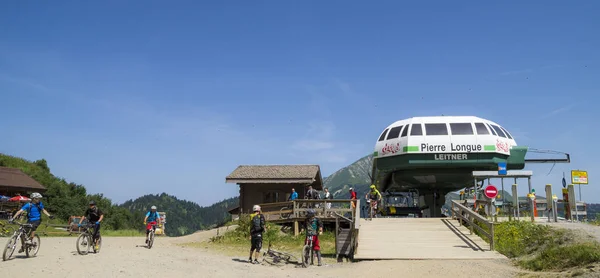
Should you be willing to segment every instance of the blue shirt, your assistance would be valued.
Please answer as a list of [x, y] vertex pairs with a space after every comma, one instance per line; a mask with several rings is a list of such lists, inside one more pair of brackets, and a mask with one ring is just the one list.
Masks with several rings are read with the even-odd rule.
[[[43, 203], [41, 202], [37, 205], [36, 205], [32, 203], [28, 203], [24, 205], [21, 209], [23, 211], [27, 211], [28, 213], [28, 217], [29, 221], [34, 221], [41, 220], [41, 214], [44, 208]], [[31, 206], [31, 211], [29, 211], [29, 210]], [[38, 206], [39, 204], [39, 208], [38, 210]]]
[[297, 192], [293, 192], [290, 197], [290, 200], [294, 200], [298, 198], [298, 194]]
[[158, 212], [150, 213], [152, 212], [147, 212], [146, 217], [148, 217], [147, 220], [147, 222], [153, 222], [158, 220], [156, 219], [160, 217], [159, 216]]

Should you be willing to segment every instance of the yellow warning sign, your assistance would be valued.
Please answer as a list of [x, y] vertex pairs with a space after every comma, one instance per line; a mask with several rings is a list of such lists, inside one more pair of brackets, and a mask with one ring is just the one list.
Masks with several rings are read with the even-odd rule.
[[588, 176], [587, 171], [573, 170], [571, 172], [572, 184], [588, 184]]

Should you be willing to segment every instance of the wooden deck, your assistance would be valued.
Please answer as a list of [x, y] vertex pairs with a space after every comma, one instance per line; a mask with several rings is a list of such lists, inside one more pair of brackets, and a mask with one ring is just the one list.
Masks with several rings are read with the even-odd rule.
[[[355, 219], [357, 210], [352, 208], [351, 204], [352, 200], [332, 199], [334, 200], [296, 200], [288, 202], [284, 202], [260, 204], [262, 212], [265, 217], [266, 221], [279, 224], [289, 224], [294, 226], [294, 233], [295, 235], [299, 234], [299, 224], [303, 222], [306, 218], [307, 212], [312, 209], [315, 210], [316, 216], [320, 218], [324, 223], [335, 223], [337, 218], [335, 214], [343, 216], [350, 220]], [[345, 221], [342, 217], [341, 222]]]
[[463, 226], [458, 226], [458, 223], [450, 218], [377, 218], [372, 220], [361, 219], [358, 237], [358, 246], [354, 258], [359, 260], [370, 259], [496, 259], [505, 257], [494, 251], [489, 251], [488, 244], [475, 234], [469, 236], [469, 230]]

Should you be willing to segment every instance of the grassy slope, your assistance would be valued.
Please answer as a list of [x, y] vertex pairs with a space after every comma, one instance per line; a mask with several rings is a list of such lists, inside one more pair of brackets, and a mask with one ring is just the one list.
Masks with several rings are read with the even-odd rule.
[[567, 271], [572, 268], [580, 268], [600, 262], [600, 244], [587, 235], [579, 234], [574, 231], [537, 224], [526, 221], [511, 221], [509, 222], [503, 222], [495, 225], [495, 232], [496, 250], [506, 256], [514, 260], [516, 264], [526, 269], [536, 271]]

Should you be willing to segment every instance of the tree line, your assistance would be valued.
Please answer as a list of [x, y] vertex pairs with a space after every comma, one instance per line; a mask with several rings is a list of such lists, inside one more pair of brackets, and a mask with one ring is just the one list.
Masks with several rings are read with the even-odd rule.
[[152, 204], [158, 206], [160, 211], [167, 212], [167, 223], [166, 234], [170, 236], [177, 236], [190, 234], [198, 230], [211, 227], [228, 220], [227, 210], [237, 205], [237, 197], [224, 200], [207, 207], [202, 207], [193, 202], [178, 199], [165, 193], [158, 195], [146, 195], [134, 200], [130, 200], [120, 205], [113, 202], [102, 194], [88, 194], [84, 185], [69, 182], [63, 178], [56, 177], [51, 172], [46, 160], [42, 159], [31, 162], [21, 158], [0, 154], [0, 166], [19, 169], [38, 182], [46, 187], [47, 191], [43, 193], [45, 206], [50, 213], [65, 221], [71, 216], [81, 216], [87, 208], [90, 200], [94, 200], [99, 208], [104, 212], [105, 216], [103, 223], [103, 228], [111, 230], [128, 229], [142, 230], [146, 228], [141, 224], [147, 211]]

